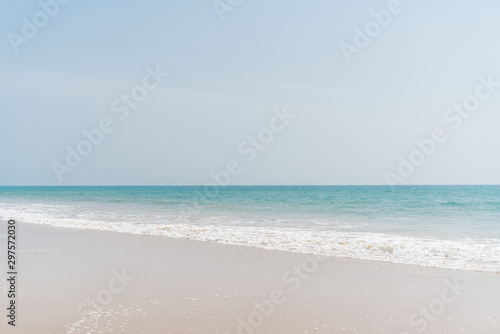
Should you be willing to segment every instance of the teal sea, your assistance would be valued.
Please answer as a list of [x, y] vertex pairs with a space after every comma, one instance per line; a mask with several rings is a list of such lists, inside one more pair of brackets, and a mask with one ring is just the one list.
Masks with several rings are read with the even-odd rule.
[[0, 187], [0, 215], [2, 219], [14, 219], [30, 223], [82, 229], [95, 229], [127, 233], [158, 235], [285, 251], [297, 252], [463, 270], [500, 272], [500, 186], [240, 186], [218, 187], [133, 186], [101, 187]]

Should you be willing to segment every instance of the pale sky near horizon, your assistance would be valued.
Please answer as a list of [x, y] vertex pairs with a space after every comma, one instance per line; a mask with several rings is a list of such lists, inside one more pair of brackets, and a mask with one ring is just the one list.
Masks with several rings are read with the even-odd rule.
[[[0, 5], [0, 126], [0, 185], [193, 185], [211, 182], [210, 173], [224, 170], [229, 161], [238, 161], [241, 172], [230, 177], [230, 184], [386, 184], [385, 172], [397, 173], [400, 156], [406, 158], [418, 148], [414, 141], [429, 138], [435, 128], [442, 128], [447, 138], [404, 180], [404, 184], [500, 184], [500, 87], [480, 103], [477, 109], [455, 129], [442, 119], [445, 111], [476, 93], [480, 76], [500, 82], [499, 3], [491, 1], [449, 1], [400, 0], [399, 14], [393, 14], [389, 23], [347, 62], [339, 46], [344, 42], [354, 45], [355, 29], [375, 20], [371, 13], [387, 9], [389, 1], [285, 1], [243, 0], [220, 20], [211, 0], [185, 1], [72, 1], [59, 7], [35, 35], [19, 46], [16, 54], [9, 38], [13, 33], [22, 36], [23, 16], [32, 23], [41, 6], [38, 1], [3, 1]], [[105, 117], [113, 120], [114, 132], [104, 135], [101, 143], [59, 182], [52, 165], [55, 161], [65, 164], [67, 146], [75, 149], [85, 138], [81, 131], [96, 128]], [[112, 102], [142, 83], [150, 68], [158, 67], [170, 74], [122, 121], [111, 109]], [[269, 125], [275, 115], [273, 109], [285, 109], [296, 117], [250, 161], [237, 148]]]

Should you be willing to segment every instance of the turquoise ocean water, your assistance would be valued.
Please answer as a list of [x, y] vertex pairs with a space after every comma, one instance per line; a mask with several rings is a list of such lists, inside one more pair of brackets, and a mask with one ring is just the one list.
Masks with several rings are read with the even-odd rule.
[[455, 269], [500, 272], [500, 186], [242, 186], [216, 187], [125, 186], [121, 187], [0, 187], [0, 217], [32, 223], [83, 229], [96, 229], [137, 234], [146, 234], [188, 238], [206, 241], [287, 251]]

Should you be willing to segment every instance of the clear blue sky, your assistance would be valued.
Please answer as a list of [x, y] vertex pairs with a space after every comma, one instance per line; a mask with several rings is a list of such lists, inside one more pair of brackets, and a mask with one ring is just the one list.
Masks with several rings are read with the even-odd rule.
[[[407, 157], [416, 147], [413, 140], [428, 138], [436, 127], [444, 128], [448, 139], [405, 180], [405, 184], [439, 184], [500, 183], [500, 89], [489, 98], [456, 130], [443, 120], [444, 111], [473, 93], [478, 85], [478, 77], [492, 75], [500, 82], [500, 47], [498, 40], [500, 3], [489, 1], [400, 0], [401, 11], [348, 64], [340, 48], [342, 42], [353, 44], [356, 26], [362, 28], [373, 19], [370, 12], [386, 9], [389, 1], [280, 1], [244, 0], [220, 20], [211, 0], [185, 1], [72, 1], [59, 7], [59, 11], [15, 52], [9, 39], [10, 32], [22, 36], [23, 16], [31, 21], [41, 7], [37, 1], [3, 1], [0, 5], [0, 129], [0, 185], [113, 184], [205, 184], [211, 180], [210, 172], [222, 171], [230, 160], [239, 161], [242, 171], [231, 178], [230, 184], [386, 184], [384, 172], [397, 172], [399, 156]], [[67, 145], [74, 148], [83, 140], [82, 130], [96, 128], [104, 117], [111, 119], [116, 128], [74, 169], [64, 174], [62, 184], [53, 172], [53, 161], [64, 163]], [[149, 66], [154, 68], [158, 65], [170, 75], [123, 121], [111, 109], [112, 102], [142, 82]], [[240, 144], [269, 125], [274, 109], [286, 107], [296, 118], [250, 162], [237, 150]]]

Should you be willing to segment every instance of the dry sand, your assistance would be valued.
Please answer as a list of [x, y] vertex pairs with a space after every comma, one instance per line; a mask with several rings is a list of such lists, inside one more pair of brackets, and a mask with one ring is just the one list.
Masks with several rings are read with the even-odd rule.
[[[18, 222], [19, 268], [16, 328], [7, 325], [6, 246], [6, 238], [0, 238], [0, 302], [3, 310], [0, 333], [198, 333], [274, 333], [472, 333], [500, 333], [500, 274], [446, 270], [348, 259], [329, 258], [172, 238], [133, 235], [108, 232], [57, 228]], [[2, 222], [0, 235], [5, 236], [6, 222]]]

